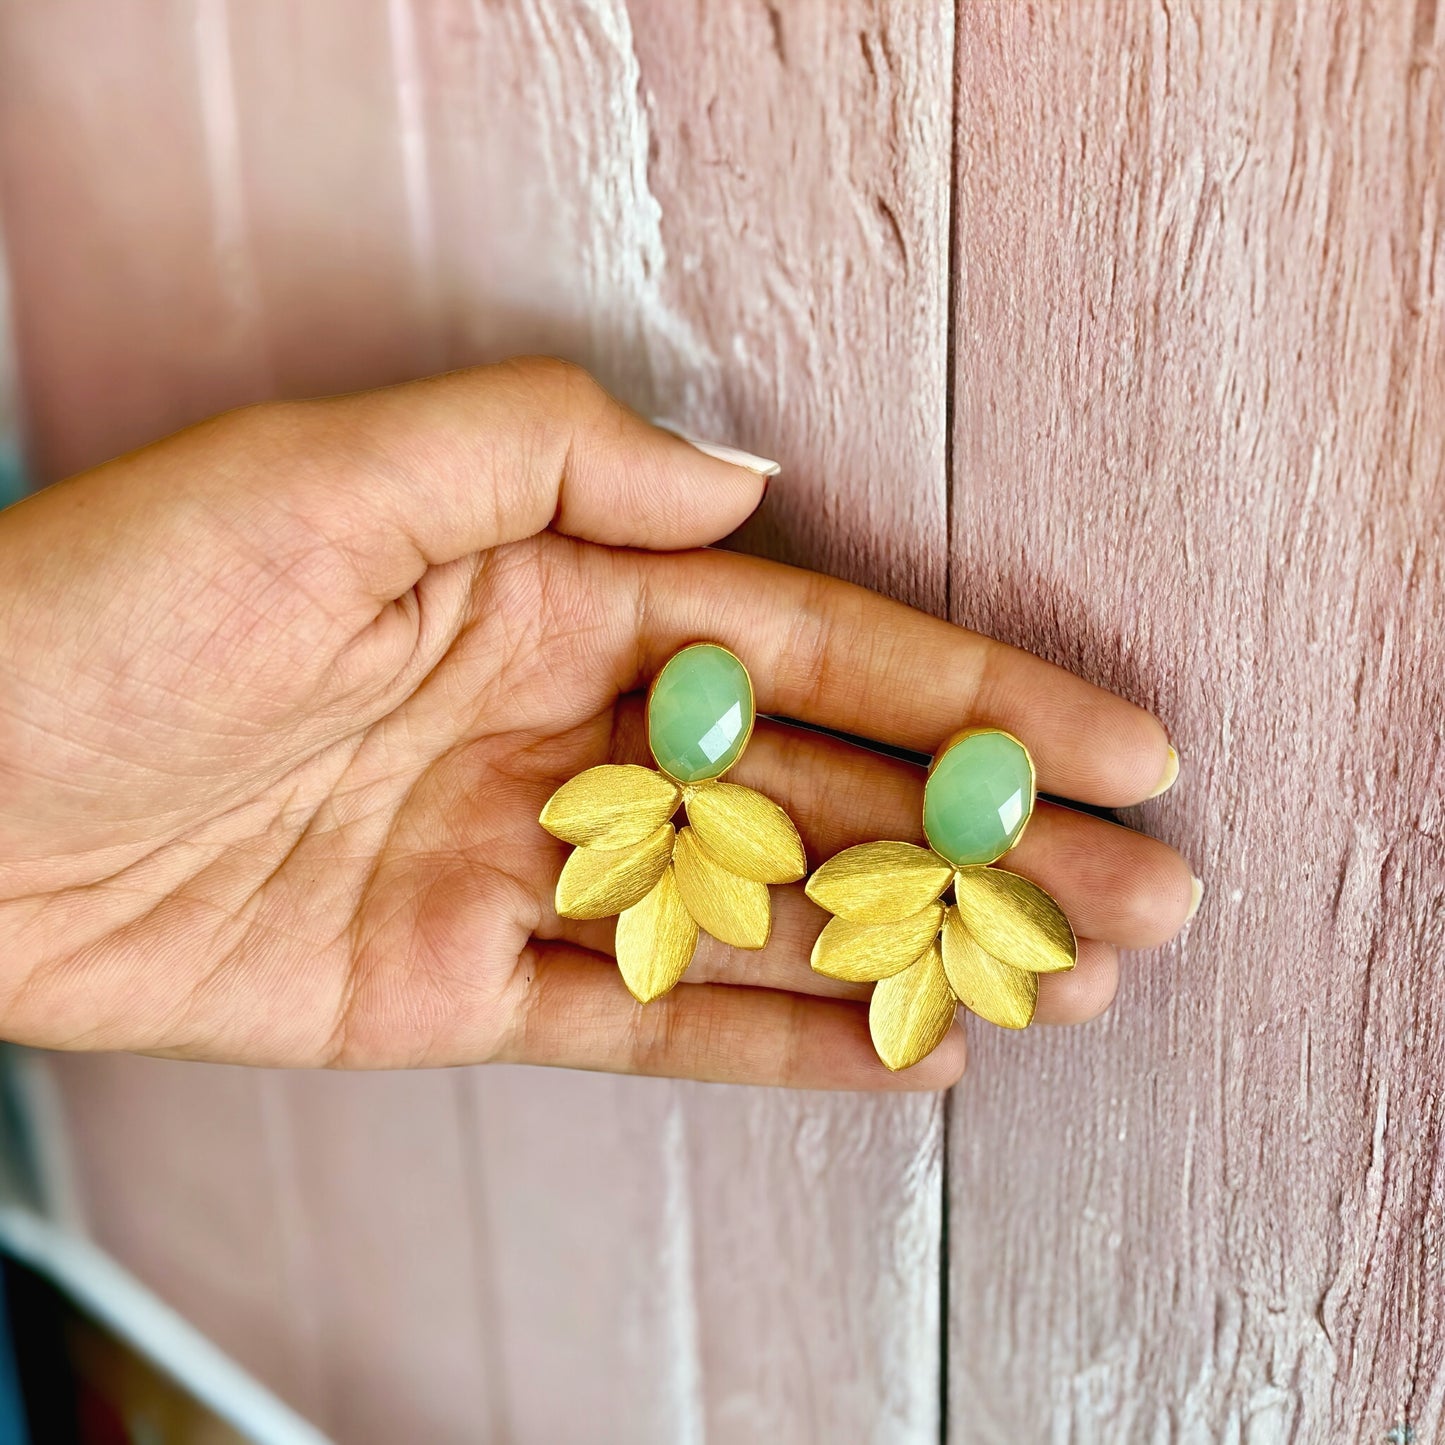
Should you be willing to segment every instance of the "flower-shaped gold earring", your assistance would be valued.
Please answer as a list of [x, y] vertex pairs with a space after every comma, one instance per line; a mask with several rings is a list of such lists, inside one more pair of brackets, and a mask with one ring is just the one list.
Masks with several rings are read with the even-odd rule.
[[1032, 1022], [1038, 998], [1038, 975], [1072, 969], [1078, 950], [1071, 925], [1054, 900], [1036, 885], [994, 864], [1016, 845], [1033, 812], [1036, 790], [1033, 760], [1020, 740], [999, 729], [972, 729], [956, 735], [936, 754], [924, 789], [923, 828], [930, 847], [887, 841], [863, 844], [841, 852], [815, 872], [806, 885], [808, 896], [835, 916], [822, 931], [812, 951], [813, 970], [837, 980], [877, 982], [870, 1006], [870, 1031], [879, 1057], [892, 1070], [910, 1067], [932, 1051], [949, 1031], [958, 1003], [995, 1024], [1018, 1030]]
[[[660, 771], [630, 764], [593, 766], [563, 785], [546, 803], [539, 820], [552, 835], [577, 846], [563, 867], [556, 889], [556, 911], [569, 919], [593, 919], [618, 915], [615, 953], [622, 977], [635, 998], [646, 1004], [678, 983], [693, 957], [700, 929], [732, 947], [762, 949], [772, 931], [769, 885], [797, 881], [808, 871], [798, 830], [780, 807], [752, 789], [718, 780], [739, 759], [754, 729], [755, 705], [751, 681], [740, 659], [719, 645], [701, 642], [676, 652], [654, 680], [647, 701], [647, 742]], [[675, 829], [672, 820], [681, 805], [688, 825]]]

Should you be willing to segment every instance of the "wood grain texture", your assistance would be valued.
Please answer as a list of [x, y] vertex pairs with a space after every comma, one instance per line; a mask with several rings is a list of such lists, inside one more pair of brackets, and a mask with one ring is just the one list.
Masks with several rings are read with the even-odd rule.
[[[52, 477], [232, 401], [361, 383], [531, 348], [576, 356], [642, 409], [781, 458], [785, 469], [746, 545], [871, 583], [1045, 653], [1160, 709], [1185, 758], [1177, 790], [1141, 816], [1185, 850], [1207, 882], [1204, 907], [1181, 945], [1133, 964], [1111, 1020], [1075, 1034], [972, 1032], [974, 1066], [948, 1111], [948, 1376], [939, 1378], [942, 1144], [936, 1103], [793, 1097], [508, 1070], [369, 1078], [252, 1074], [125, 1059], [62, 1060], [82, 1181], [98, 1237], [339, 1440], [916, 1441], [1206, 1442], [1373, 1441], [1408, 1423], [1421, 1445], [1445, 1430], [1441, 1109], [1445, 1059], [1445, 799], [1442, 795], [1445, 401], [1441, 18], [1432, 5], [960, 6], [958, 26], [906, 1], [766, 7], [529, 3], [60, 3], [0, 6], [0, 189], [32, 459]], [[955, 98], [951, 560], [944, 466], [950, 123]]]
[[[129, 0], [104, 11], [116, 44], [94, 45], [97, 4], [64, 0], [38, 11], [0, 7], [0, 196], [16, 289], [21, 371], [38, 472], [53, 477], [225, 403], [361, 383], [536, 348], [578, 358], [641, 410], [780, 458], [785, 472], [744, 544], [875, 584], [942, 611], [946, 568], [945, 434], [951, 17], [898, 1], [682, 9], [670, 3], [317, 3]], [[941, 1111], [938, 1100], [817, 1098], [506, 1070], [365, 1080], [246, 1074], [128, 1060], [60, 1060], [92, 1219], [99, 1238], [342, 1441], [918, 1441], [938, 1433]], [[245, 1310], [227, 1308], [230, 1270], [246, 1269]], [[250, 1207], [213, 1213], [215, 1192], [235, 1186]]]
[[1438, 1440], [1445, 1425], [1445, 1160], [1440, 1141], [1445, 1064], [1442, 611], [1445, 607], [1445, 115], [1442, 18], [1432, 5], [1120, 5], [960, 10], [952, 592], [956, 618], [1033, 647], [1160, 710], [1184, 759], [1177, 789], [1140, 815], [1186, 851], [1207, 884], [1202, 909], [1182, 943], [1129, 967], [1119, 1006], [1101, 1028], [1012, 1039], [974, 1029], [974, 1065], [950, 1111], [950, 1438], [962, 1441], [1331, 1441]]

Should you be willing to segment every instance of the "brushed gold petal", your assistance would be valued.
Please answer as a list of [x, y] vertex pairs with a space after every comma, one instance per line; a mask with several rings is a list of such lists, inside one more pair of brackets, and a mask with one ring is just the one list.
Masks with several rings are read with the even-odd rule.
[[885, 841], [857, 845], [838, 854], [815, 871], [805, 887], [813, 901], [839, 917], [858, 923], [885, 923], [908, 918], [939, 898], [952, 877], [952, 867], [929, 849], [902, 842]]
[[765, 884], [785, 884], [802, 878], [807, 870], [803, 845], [794, 825], [782, 808], [761, 793], [734, 783], [712, 781], [686, 793], [687, 819], [707, 852], [733, 874]]
[[744, 949], [760, 949], [766, 944], [771, 930], [771, 909], [767, 885], [734, 875], [708, 853], [690, 826], [678, 831], [674, 855], [674, 872], [684, 905], [700, 927], [725, 944]]
[[657, 771], [634, 765], [608, 765], [589, 768], [558, 788], [545, 805], [540, 816], [541, 825], [558, 838], [575, 845], [615, 850], [642, 842], [672, 817], [682, 796], [677, 785]]
[[561, 916], [577, 919], [592, 919], [619, 913], [640, 901], [654, 886], [666, 867], [673, 848], [674, 830], [671, 823], [665, 823], [640, 843], [622, 849], [575, 848], [563, 868], [556, 888], [556, 909]]
[[961, 1003], [973, 1013], [1001, 1027], [1021, 1030], [1031, 1023], [1036, 1009], [1039, 987], [1038, 975], [1003, 963], [986, 951], [971, 934], [956, 909], [949, 908], [942, 930], [942, 960], [949, 985]]
[[814, 944], [810, 960], [814, 971], [834, 979], [852, 982], [877, 981], [896, 974], [915, 961], [937, 936], [944, 917], [944, 905], [936, 902], [905, 919], [887, 924], [862, 924], [836, 917], [827, 924]]
[[1038, 973], [1065, 971], [1075, 967], [1077, 946], [1073, 930], [1061, 909], [1045, 891], [1020, 876], [994, 866], [960, 870], [955, 878], [955, 894], [959, 916], [984, 950], [997, 959], [1016, 968]]
[[668, 992], [680, 981], [693, 956], [698, 939], [698, 927], [682, 901], [673, 870], [669, 865], [644, 899], [621, 912], [617, 925], [615, 951], [621, 975], [631, 993], [640, 1003], [647, 1003]]
[[940, 946], [936, 941], [907, 969], [877, 983], [869, 1008], [870, 1030], [876, 1052], [890, 1071], [911, 1067], [933, 1050], [947, 1034], [955, 1015], [956, 1001], [943, 970]]

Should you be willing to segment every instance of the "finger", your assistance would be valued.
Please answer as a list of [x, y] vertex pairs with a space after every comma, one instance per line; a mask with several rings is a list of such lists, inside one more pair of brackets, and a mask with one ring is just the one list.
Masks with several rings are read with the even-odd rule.
[[[733, 949], [703, 933], [686, 976], [686, 986], [721, 985], [789, 993], [814, 998], [866, 1003], [875, 985], [843, 983], [813, 972], [808, 960], [812, 940], [825, 916], [795, 889], [781, 889], [775, 900], [775, 927], [766, 948], [756, 951]], [[1119, 981], [1119, 954], [1113, 946], [1094, 939], [1079, 939], [1078, 960], [1072, 971], [1041, 976], [1035, 1022], [1050, 1025], [1083, 1024], [1103, 1014], [1114, 1001]], [[611, 929], [563, 920], [558, 939], [612, 966]], [[809, 924], [798, 927], [807, 914]]]
[[[730, 533], [757, 508], [774, 465], [763, 460], [726, 461], [648, 423], [605, 393], [583, 370], [554, 359], [529, 358], [354, 395], [289, 405], [287, 446], [309, 458], [306, 467], [263, 471], [266, 487], [287, 486], [286, 506], [327, 539], [339, 541], [375, 595], [391, 599], [412, 586], [422, 570], [548, 529], [613, 546], [672, 549], [702, 546]], [[273, 419], [278, 409], [261, 409], [245, 415]]]
[[496, 1060], [623, 1073], [814, 1089], [873, 1090], [935, 1090], [950, 1087], [962, 1075], [966, 1053], [962, 1030], [956, 1025], [934, 1052], [914, 1068], [893, 1074], [878, 1060], [869, 1037], [867, 1008], [857, 1004], [770, 991], [684, 982], [666, 996], [644, 1007], [632, 1000], [612, 962], [562, 943], [532, 945], [524, 962], [531, 976], [512, 1031]]
[[1131, 950], [1154, 950], [1174, 937], [1193, 914], [1196, 881], [1188, 863], [1177, 851], [1158, 840], [1105, 819], [1048, 803], [1041, 803], [1017, 848], [1003, 862], [1008, 869], [1034, 881], [1058, 901], [1080, 935], [1101, 939]]
[[[813, 944], [830, 917], [807, 898], [800, 884], [771, 888], [772, 928], [767, 943], [760, 950], [734, 948], [700, 930], [696, 948], [685, 977], [692, 983], [712, 982], [788, 991], [818, 997], [867, 1001], [872, 985], [842, 982], [813, 971], [810, 960]], [[564, 942], [611, 959], [615, 953], [616, 919], [572, 920], [549, 911], [533, 932], [539, 940]]]
[[[922, 769], [806, 730], [761, 723], [747, 754], [730, 776], [779, 800], [800, 825], [813, 862], [855, 843], [883, 837], [923, 840], [920, 826]], [[1055, 808], [1048, 810], [1065, 833], [1065, 846], [1044, 845], [1034, 867], [1017, 869], [1054, 893], [1080, 933], [1078, 960], [1073, 971], [1041, 978], [1036, 1022], [1051, 1024], [1084, 1023], [1106, 1010], [1116, 994], [1120, 967], [1117, 948], [1090, 933], [1096, 912], [1114, 932], [1125, 932], [1116, 915], [1068, 876], [1056, 877], [1061, 853], [1066, 864], [1072, 823], [1097, 824], [1100, 833], [1131, 844], [1138, 838], [1172, 855], [1167, 846], [1100, 819]], [[829, 917], [796, 885], [772, 889], [773, 929], [763, 950], [737, 950], [702, 933], [686, 976], [691, 984], [716, 983], [789, 991], [814, 997], [867, 1001], [873, 985], [844, 983], [814, 972], [810, 962], [811, 948]], [[614, 949], [615, 919], [569, 920], [549, 911], [537, 936], [567, 942], [610, 959]], [[619, 718], [615, 761], [645, 761], [645, 748], [633, 718]], [[1011, 867], [1024, 849], [1022, 845], [1010, 857]]]
[[1080, 939], [1076, 966], [1068, 972], [1040, 976], [1039, 993], [1034, 1022], [1048, 1025], [1077, 1025], [1093, 1020], [1107, 1010], [1116, 995], [1119, 977], [1119, 952], [1108, 944], [1090, 939]]
[[[828, 917], [795, 888], [775, 889], [773, 933], [763, 950], [753, 951], [731, 948], [703, 934], [686, 977], [693, 984], [711, 983], [784, 991], [815, 997], [867, 1002], [873, 992], [874, 984], [847, 984], [813, 972], [809, 960], [812, 943]], [[1111, 1004], [1117, 991], [1119, 976], [1119, 951], [1108, 943], [1080, 937], [1076, 967], [1065, 973], [1041, 976], [1035, 1022], [1053, 1025], [1081, 1024], [1100, 1016]]]
[[[1036, 883], [1057, 900], [1079, 936], [1099, 939], [1130, 949], [1154, 949], [1172, 938], [1187, 920], [1193, 905], [1194, 876], [1186, 860], [1166, 843], [1108, 820], [1041, 800], [1017, 845], [1000, 864]], [[890, 838], [923, 843], [922, 802], [925, 773], [921, 767], [809, 731], [775, 723], [759, 723], [744, 757], [730, 776], [772, 797], [797, 822], [813, 867], [854, 843]]]
[[644, 620], [640, 674], [629, 687], [652, 675], [675, 649], [703, 638], [729, 647], [750, 667], [760, 710], [928, 754], [959, 728], [984, 724], [1005, 728], [1021, 738], [1034, 756], [1042, 790], [1104, 806], [1123, 806], [1151, 796], [1175, 766], [1165, 730], [1147, 711], [1038, 658], [855, 586], [755, 558], [719, 551], [702, 555], [632, 559], [644, 603], [628, 613]]
[[[1036, 883], [1056, 899], [1079, 936], [1103, 940], [1130, 949], [1154, 949], [1173, 937], [1190, 917], [1195, 879], [1185, 858], [1167, 844], [1106, 819], [1040, 801], [1017, 847], [1008, 854], [1003, 865]], [[886, 838], [922, 843], [923, 768], [807, 729], [764, 720], [759, 722], [745, 752], [728, 777], [774, 799], [797, 824], [812, 868], [853, 844]], [[649, 763], [641, 704], [618, 709], [613, 761]], [[827, 917], [819, 911], [816, 928], [821, 928]]]

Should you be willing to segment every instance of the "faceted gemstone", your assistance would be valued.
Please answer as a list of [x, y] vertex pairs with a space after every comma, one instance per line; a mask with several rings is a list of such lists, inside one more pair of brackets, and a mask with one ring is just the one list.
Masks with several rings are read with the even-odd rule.
[[755, 716], [752, 686], [743, 664], [727, 650], [713, 644], [695, 644], [672, 656], [657, 678], [647, 708], [649, 748], [662, 771], [681, 783], [694, 783], [718, 777], [735, 762], [749, 736]]
[[998, 859], [1015, 844], [1034, 807], [1033, 771], [1023, 746], [1013, 737], [999, 731], [985, 731], [968, 735], [948, 747], [936, 761], [926, 784], [924, 804], [924, 829], [932, 848], [958, 867], [986, 864]]

